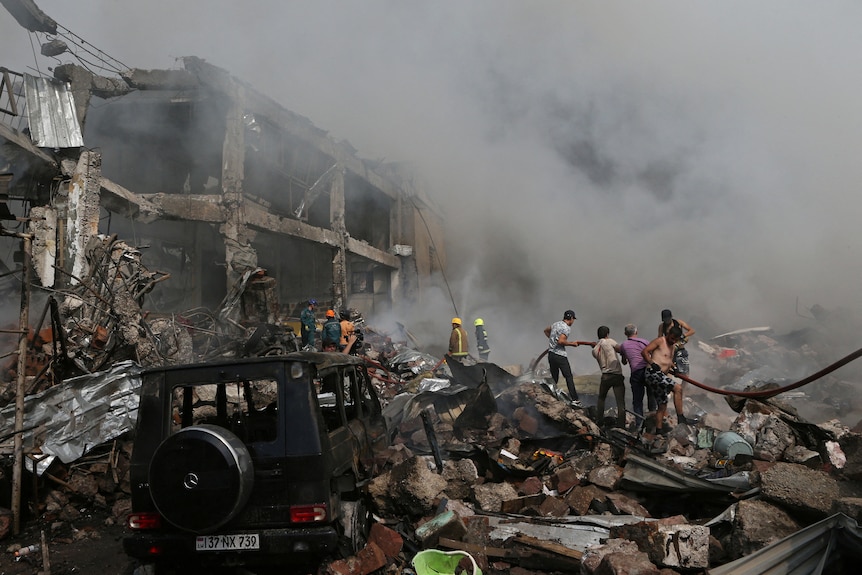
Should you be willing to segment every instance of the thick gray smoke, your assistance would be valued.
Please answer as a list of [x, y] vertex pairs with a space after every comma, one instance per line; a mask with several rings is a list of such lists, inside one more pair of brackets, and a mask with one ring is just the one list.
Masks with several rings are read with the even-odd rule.
[[[174, 58], [194, 54], [224, 68], [340, 139], [349, 139], [363, 157], [412, 162], [444, 212], [447, 226], [448, 279], [466, 327], [482, 316], [488, 326], [496, 362], [525, 364], [545, 347], [541, 330], [569, 308], [577, 310], [576, 339], [595, 339], [595, 327], [605, 323], [619, 341], [624, 323], [635, 322], [652, 338], [665, 306], [693, 325], [704, 339], [725, 331], [764, 324], [786, 331], [815, 324], [807, 310], [816, 304], [852, 319], [862, 303], [862, 235], [858, 231], [862, 163], [856, 158], [862, 139], [860, 67], [862, 4], [851, 2], [600, 2], [474, 0], [468, 2], [377, 1], [255, 2], [153, 0], [145, 3], [43, 0], [37, 3], [49, 16], [131, 67], [175, 68]], [[421, 339], [446, 341], [453, 305], [444, 285], [420, 307], [425, 315], [404, 318]], [[32, 64], [28, 35], [0, 11], [0, 38], [18, 60], [2, 63], [17, 70]], [[855, 321], [848, 332], [837, 333], [836, 354], [857, 348]], [[576, 371], [596, 369], [588, 352], [574, 351]]]

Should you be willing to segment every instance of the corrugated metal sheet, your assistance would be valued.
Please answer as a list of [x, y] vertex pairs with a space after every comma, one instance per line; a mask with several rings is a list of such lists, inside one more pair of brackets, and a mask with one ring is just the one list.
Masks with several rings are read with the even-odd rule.
[[[709, 575], [820, 575], [831, 573], [859, 572], [856, 567], [862, 557], [862, 532], [854, 519], [839, 513], [803, 529], [768, 546], [752, 554], [721, 566], [707, 570]], [[840, 559], [844, 561], [845, 569], [840, 571], [836, 570], [833, 564]]]
[[65, 83], [46, 78], [40, 78], [25, 74], [24, 78], [27, 109], [31, 139], [36, 147], [55, 148], [83, 147], [83, 137], [77, 117], [73, 96]]

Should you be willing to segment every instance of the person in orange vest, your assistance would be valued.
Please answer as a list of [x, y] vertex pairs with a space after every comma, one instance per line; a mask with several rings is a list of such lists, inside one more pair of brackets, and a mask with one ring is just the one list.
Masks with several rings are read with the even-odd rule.
[[452, 330], [449, 341], [448, 354], [456, 360], [462, 363], [468, 354], [468, 338], [466, 333], [462, 326], [461, 318], [455, 317], [452, 320]]

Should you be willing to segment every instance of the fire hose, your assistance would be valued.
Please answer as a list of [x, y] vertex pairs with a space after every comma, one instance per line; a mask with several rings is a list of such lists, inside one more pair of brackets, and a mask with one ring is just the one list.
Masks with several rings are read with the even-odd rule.
[[675, 374], [675, 376], [704, 390], [723, 395], [731, 395], [749, 398], [769, 398], [784, 392], [796, 389], [823, 377], [862, 356], [862, 349], [859, 349], [819, 371], [807, 377], [789, 385], [767, 390], [755, 391], [732, 391], [715, 388], [696, 381], [682, 374]]
[[[697, 387], [707, 391], [722, 395], [730, 395], [748, 398], [769, 398], [784, 392], [799, 388], [821, 378], [851, 362], [862, 356], [862, 347], [854, 352], [833, 363], [821, 370], [803, 379], [785, 386], [767, 390], [755, 391], [737, 391], [725, 390], [706, 385], [682, 374], [673, 374], [677, 377]], [[538, 363], [549, 351], [545, 349], [530, 365], [530, 372], [534, 371]], [[576, 342], [580, 344], [589, 344], [592, 342]]]

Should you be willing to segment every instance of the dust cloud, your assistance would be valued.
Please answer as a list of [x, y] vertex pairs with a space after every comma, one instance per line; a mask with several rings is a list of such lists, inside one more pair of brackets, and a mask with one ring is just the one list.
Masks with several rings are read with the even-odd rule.
[[[470, 333], [476, 316], [485, 319], [492, 345], [492, 362], [526, 364], [546, 346], [541, 330], [569, 308], [576, 309], [575, 339], [594, 339], [597, 326], [607, 324], [618, 341], [627, 322], [637, 323], [644, 337], [653, 337], [662, 307], [689, 321], [703, 340], [725, 331], [768, 324], [780, 332], [816, 327], [831, 336], [836, 358], [858, 347], [862, 238], [858, 230], [862, 165], [855, 156], [862, 143], [862, 65], [861, 5], [853, 2], [599, 2], [475, 0], [470, 2], [372, 1], [256, 2], [153, 0], [145, 3], [39, 0], [38, 5], [56, 21], [132, 68], [179, 68], [178, 56], [195, 55], [223, 68], [340, 139], [348, 139], [364, 158], [411, 163], [446, 221], [447, 277], [415, 310], [401, 310], [401, 321], [421, 338], [445, 344], [452, 315], [461, 315]], [[0, 11], [0, 33], [8, 67], [20, 70], [33, 65], [28, 34]], [[596, 370], [588, 351], [572, 350], [576, 372]], [[809, 312], [817, 304], [842, 322], [824, 325]], [[41, 70], [58, 62], [41, 58]]]

